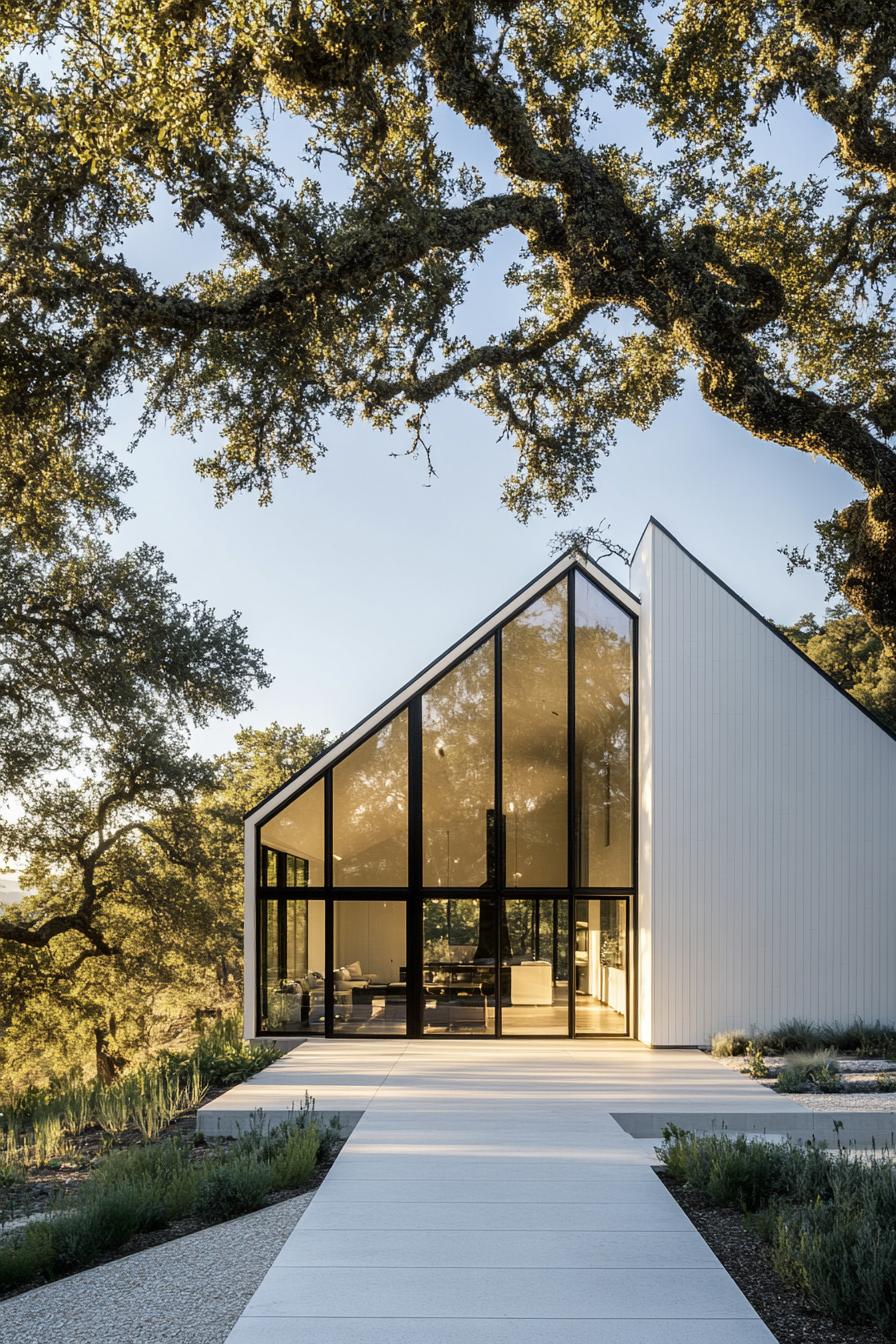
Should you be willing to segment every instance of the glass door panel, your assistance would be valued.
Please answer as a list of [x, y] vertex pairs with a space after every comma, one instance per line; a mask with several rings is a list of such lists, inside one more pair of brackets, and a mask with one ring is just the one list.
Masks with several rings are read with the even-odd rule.
[[627, 949], [628, 930], [627, 925], [628, 901], [616, 898], [595, 898], [575, 900], [575, 1022], [577, 1034], [625, 1034], [627, 1029], [628, 966]]
[[493, 898], [425, 898], [423, 902], [423, 1029], [426, 1034], [487, 1035], [495, 1032], [495, 985], [498, 899]]
[[517, 898], [505, 900], [501, 952], [501, 1035], [567, 1035], [569, 1030], [568, 931], [569, 899], [563, 898]]
[[325, 962], [324, 955], [325, 901], [279, 897], [264, 900], [262, 904], [261, 1031], [274, 1034], [323, 1034], [325, 1025]]
[[335, 900], [333, 907], [333, 956], [334, 1034], [406, 1035], [407, 1005], [406, 902], [402, 900], [372, 900]]

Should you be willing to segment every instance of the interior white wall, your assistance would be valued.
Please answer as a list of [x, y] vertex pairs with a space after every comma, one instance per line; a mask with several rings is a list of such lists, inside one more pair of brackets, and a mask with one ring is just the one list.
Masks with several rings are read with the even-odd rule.
[[382, 983], [398, 982], [400, 967], [406, 966], [406, 918], [404, 901], [363, 900], [338, 902], [334, 914], [334, 960], [336, 968], [360, 960], [363, 973]]
[[307, 931], [308, 963], [308, 970], [325, 976], [326, 970], [325, 943], [325, 901], [311, 898], [308, 902]]
[[632, 565], [633, 588], [641, 593], [640, 1035], [657, 1045], [701, 1044], [716, 1030], [770, 1025], [793, 1015], [817, 1020], [896, 1019], [896, 743], [699, 565], [668, 534], [651, 524]]

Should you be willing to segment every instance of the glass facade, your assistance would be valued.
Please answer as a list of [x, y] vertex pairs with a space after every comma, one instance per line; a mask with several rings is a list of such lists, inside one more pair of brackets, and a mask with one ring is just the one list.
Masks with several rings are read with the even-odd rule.
[[477, 887], [494, 882], [495, 716], [495, 665], [494, 640], [473, 652], [422, 696], [422, 841], [423, 885], [427, 887]]
[[505, 626], [502, 635], [502, 739], [505, 869], [507, 887], [540, 887], [567, 886], [567, 813], [568, 759], [567, 704], [568, 689], [567, 584], [564, 579]]
[[628, 901], [616, 898], [592, 898], [575, 900], [575, 1025], [577, 1034], [625, 1034], [627, 1027], [628, 967], [627, 951], [628, 937]]
[[568, 934], [568, 899], [564, 898], [515, 898], [504, 900], [504, 934], [501, 959], [501, 1018], [503, 1035], [567, 1035], [569, 1031]]
[[407, 1022], [406, 943], [406, 901], [336, 900], [333, 907], [333, 959], [334, 1031], [338, 1034], [364, 1034], [405, 1035]]
[[498, 929], [497, 925], [498, 903], [494, 898], [423, 898], [423, 1032], [430, 1034], [494, 1035], [495, 1030], [495, 980]]
[[264, 900], [260, 942], [261, 982], [260, 986], [261, 1030], [271, 1034], [323, 1034], [325, 1027], [325, 901], [286, 898]]
[[332, 770], [333, 810], [333, 882], [336, 887], [389, 887], [406, 885], [408, 878], [408, 716], [405, 710], [356, 748]]
[[633, 619], [580, 573], [575, 576], [575, 781], [577, 845], [577, 884], [586, 887], [629, 887], [632, 881], [631, 772], [632, 653]]
[[263, 868], [265, 885], [321, 887], [324, 883], [324, 782], [320, 780], [298, 796], [261, 827], [260, 839], [265, 852]]
[[319, 777], [258, 827], [258, 996], [260, 1030], [269, 1034], [539, 1036], [626, 1034], [630, 1027], [633, 872], [632, 759], [635, 623], [631, 615], [575, 564], [474, 647], [437, 673], [369, 736], [323, 767]]

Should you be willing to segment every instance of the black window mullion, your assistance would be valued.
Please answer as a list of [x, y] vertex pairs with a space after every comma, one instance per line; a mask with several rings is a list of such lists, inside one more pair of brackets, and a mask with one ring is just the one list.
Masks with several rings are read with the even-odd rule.
[[420, 1036], [422, 1032], [423, 1009], [422, 968], [423, 945], [421, 889], [423, 872], [422, 697], [417, 695], [408, 708], [408, 886], [406, 910], [406, 1032], [408, 1036]]
[[324, 888], [325, 910], [325, 993], [324, 1034], [328, 1037], [333, 1035], [334, 1029], [333, 921], [333, 792], [332, 770], [328, 770], [324, 777]]
[[503, 788], [503, 695], [502, 672], [502, 628], [495, 632], [494, 645], [495, 669], [494, 691], [495, 695], [495, 812], [494, 844], [495, 862], [495, 915], [497, 922], [495, 941], [495, 1036], [500, 1037], [502, 1033], [501, 988], [501, 929], [503, 922], [503, 902], [506, 883], [505, 860], [505, 826]]
[[576, 976], [575, 953], [575, 888], [580, 876], [575, 868], [578, 855], [578, 828], [576, 824], [579, 802], [576, 787], [575, 752], [575, 568], [568, 573], [567, 608], [567, 886], [570, 897], [568, 901], [568, 942], [571, 946], [567, 953], [568, 1017], [568, 1032], [575, 1037], [575, 986]]
[[418, 891], [422, 883], [422, 700], [418, 695], [408, 707], [408, 884], [410, 890]]

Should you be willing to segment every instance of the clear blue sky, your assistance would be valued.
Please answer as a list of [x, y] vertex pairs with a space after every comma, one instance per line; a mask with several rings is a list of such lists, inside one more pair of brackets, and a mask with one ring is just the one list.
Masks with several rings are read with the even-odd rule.
[[[274, 504], [263, 510], [248, 496], [217, 510], [209, 486], [192, 473], [196, 449], [157, 426], [132, 459], [139, 480], [129, 499], [138, 516], [122, 532], [120, 545], [148, 540], [162, 549], [186, 599], [206, 598], [221, 612], [240, 609], [253, 642], [263, 649], [275, 681], [241, 723], [301, 722], [311, 729], [344, 730], [547, 564], [552, 533], [607, 517], [615, 537], [631, 550], [651, 513], [760, 611], [781, 621], [824, 607], [823, 583], [814, 575], [788, 578], [777, 546], [813, 540], [812, 523], [859, 493], [848, 477], [833, 466], [751, 437], [706, 409], [691, 379], [682, 398], [668, 406], [648, 433], [623, 425], [618, 446], [599, 471], [595, 497], [564, 521], [548, 515], [523, 527], [499, 506], [501, 481], [514, 465], [512, 448], [497, 441], [493, 424], [466, 406], [442, 401], [431, 419], [437, 479], [428, 485], [424, 464], [401, 456], [405, 441], [375, 433], [364, 424], [327, 429], [328, 454], [314, 476], [293, 475], [279, 483]], [[202, 230], [185, 246], [161, 206], [154, 224], [143, 226], [130, 242], [128, 256], [166, 282], [215, 260], [215, 234]], [[763, 152], [794, 175], [823, 170], [829, 138], [802, 113], [791, 112], [778, 120], [772, 136], [762, 131]], [[501, 242], [471, 288], [464, 315], [469, 329], [477, 338], [509, 324], [515, 310], [499, 279], [512, 250]], [[202, 734], [198, 743], [208, 751], [228, 748], [236, 724], [226, 722]], [[120, 404], [115, 441], [127, 441], [140, 404], [132, 398]], [[621, 128], [631, 143], [640, 133], [631, 125]], [[446, 123], [447, 140], [462, 135]], [[277, 129], [288, 149], [287, 126]]]

